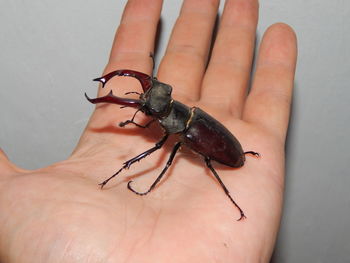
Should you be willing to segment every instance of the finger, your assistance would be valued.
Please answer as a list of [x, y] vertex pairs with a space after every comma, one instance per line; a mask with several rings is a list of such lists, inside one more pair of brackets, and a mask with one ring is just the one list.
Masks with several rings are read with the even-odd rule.
[[[108, 64], [103, 74], [119, 69], [130, 69], [151, 74], [153, 63], [150, 54], [154, 49], [155, 38], [161, 10], [162, 2], [161, 0], [129, 0], [126, 5], [123, 13], [121, 21], [116, 33], [112, 47]], [[118, 86], [118, 93], [123, 94], [125, 92], [130, 90], [130, 84], [134, 87], [137, 82], [129, 82], [124, 85], [126, 81], [120, 81], [120, 78], [116, 77], [109, 82], [109, 86]], [[107, 89], [100, 89], [99, 96], [106, 95], [109, 91], [108, 87]], [[135, 89], [139, 88], [138, 85]]]
[[[119, 69], [130, 69], [143, 72], [150, 74], [152, 70], [152, 60], [149, 55], [154, 49], [154, 45], [156, 33], [162, 5], [162, 0], [129, 0], [126, 5], [122, 16], [120, 24], [116, 32], [108, 63], [104, 72], [105, 73]], [[117, 139], [114, 133], [103, 133], [103, 137], [100, 131], [107, 127], [115, 127], [117, 122], [126, 120], [134, 110], [130, 109], [121, 110], [118, 105], [102, 103], [97, 105], [96, 109], [92, 115], [85, 131], [82, 136], [74, 153], [75, 153], [85, 145], [94, 144], [96, 140], [100, 140], [98, 136], [101, 136], [103, 141], [112, 141]], [[123, 96], [126, 91], [141, 91], [140, 85], [136, 80], [129, 78], [113, 77], [102, 90], [100, 86], [98, 93], [99, 97], [107, 95], [113, 87], [114, 95]]]
[[284, 141], [289, 119], [292, 91], [293, 87], [297, 53], [297, 46], [295, 32], [287, 25], [279, 23], [272, 26], [268, 29], [264, 35], [259, 52], [256, 72], [254, 78], [252, 89], [247, 99], [243, 116], [244, 120], [260, 125], [274, 133]]
[[181, 97], [196, 100], [198, 97], [203, 75], [205, 70], [209, 50], [211, 42], [212, 33], [217, 13], [219, 1], [207, 0], [188, 0], [184, 1], [178, 18], [173, 30], [165, 55], [159, 68], [159, 72], [158, 76], [160, 80], [175, 86], [174, 92], [176, 97]]
[[[120, 24], [116, 32], [110, 55], [109, 61], [103, 74], [119, 69], [130, 69], [143, 72], [150, 74], [152, 70], [152, 61], [150, 54], [154, 48], [155, 37], [161, 10], [162, 0], [129, 0], [126, 5], [122, 16]], [[135, 80], [128, 79], [117, 77], [113, 77], [108, 83], [104, 89], [99, 88], [98, 96], [103, 96], [110, 92], [112, 86], [117, 94], [121, 95], [128, 91], [133, 91], [140, 90], [140, 84]], [[104, 120], [110, 119], [109, 117], [114, 115], [116, 110], [119, 110], [119, 107], [115, 105], [107, 105], [97, 104], [100, 106], [95, 114], [102, 111]], [[100, 119], [100, 117], [93, 116], [90, 124], [94, 124], [93, 120]]]
[[8, 158], [4, 151], [0, 148], [0, 175], [1, 177], [9, 175], [12, 173], [17, 172], [15, 171], [19, 170]]
[[240, 116], [250, 76], [255, 42], [256, 29], [258, 18], [258, 0], [228, 0], [225, 5], [219, 29], [218, 35], [216, 39], [208, 68], [204, 79], [201, 100], [206, 103], [220, 104], [223, 107], [227, 108], [236, 116]]
[[159, 21], [162, 4], [162, 0], [129, 0], [126, 5], [123, 13], [121, 21], [116, 33], [110, 56], [109, 64], [114, 66], [131, 67], [137, 67], [131, 69], [139, 71], [147, 71], [147, 73], [151, 73], [152, 67], [152, 59], [150, 59], [150, 52], [153, 52], [157, 27]]

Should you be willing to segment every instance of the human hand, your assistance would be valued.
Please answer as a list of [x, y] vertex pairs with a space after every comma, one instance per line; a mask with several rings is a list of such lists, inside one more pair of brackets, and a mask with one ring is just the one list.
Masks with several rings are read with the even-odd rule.
[[[135, 188], [141, 191], [148, 188], [164, 166], [173, 143], [168, 141], [164, 151], [160, 150], [120, 174], [101, 191], [97, 185], [121, 167], [123, 162], [152, 147], [162, 135], [155, 125], [146, 130], [130, 126], [121, 129], [115, 124], [130, 118], [135, 110], [121, 109], [116, 105], [106, 104], [97, 106], [73, 154], [66, 160], [35, 171], [28, 171], [18, 168], [7, 159], [4, 153], [0, 153], [0, 262], [10, 262], [134, 262], [269, 262], [280, 222], [284, 179], [284, 146], [289, 117], [289, 112], [296, 60], [296, 41], [294, 33], [287, 25], [281, 24], [272, 25], [265, 33], [260, 47], [251, 92], [247, 95], [251, 72], [258, 12], [257, 0], [230, 0], [226, 3], [209, 63], [206, 69], [211, 40], [211, 36], [217, 13], [218, 1], [186, 0], [175, 26], [165, 55], [161, 62], [157, 76], [160, 81], [170, 84], [173, 88], [173, 98], [191, 106], [198, 106], [222, 122], [240, 141], [245, 151], [253, 150], [262, 154], [260, 159], [247, 157], [245, 165], [238, 170], [213, 163], [215, 168], [236, 201], [245, 212], [247, 219], [238, 222], [239, 213], [225, 195], [201, 158], [185, 149], [180, 152], [162, 182], [147, 196], [140, 197], [126, 189], [126, 182], [133, 178]], [[134, 0], [128, 2], [118, 29], [105, 73], [118, 69], [127, 68], [151, 74], [152, 62], [148, 53], [154, 49], [154, 41], [161, 8], [161, 0], [152, 1]], [[99, 89], [98, 96], [104, 96], [112, 87], [115, 94], [139, 90], [139, 84], [132, 79], [115, 77], [103, 90]]]

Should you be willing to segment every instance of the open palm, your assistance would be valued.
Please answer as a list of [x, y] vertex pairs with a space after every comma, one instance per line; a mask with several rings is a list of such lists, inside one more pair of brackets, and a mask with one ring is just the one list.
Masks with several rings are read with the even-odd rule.
[[[257, 0], [227, 0], [209, 62], [208, 57], [219, 1], [189, 0], [185, 1], [157, 75], [160, 81], [170, 84], [173, 88], [173, 98], [191, 106], [198, 106], [222, 122], [240, 141], [245, 151], [256, 151], [262, 155], [259, 159], [248, 156], [244, 167], [236, 169], [212, 163], [235, 200], [245, 212], [247, 219], [237, 221], [239, 213], [226, 196], [206, 166], [202, 157], [185, 148], [181, 149], [163, 180], [150, 194], [140, 197], [126, 189], [126, 182], [132, 179], [134, 188], [140, 191], [148, 189], [162, 169], [177, 138], [171, 138], [163, 148], [125, 170], [101, 190], [97, 185], [119, 169], [123, 162], [152, 147], [163, 135], [158, 125], [152, 125], [148, 130], [129, 125], [121, 129], [117, 124], [130, 118], [135, 110], [108, 104], [98, 104], [78, 145], [69, 159], [35, 171], [24, 171], [11, 164], [4, 154], [0, 154], [0, 262], [136, 262], [269, 262], [280, 222], [284, 179], [284, 145], [289, 117], [289, 111], [296, 59], [296, 42], [294, 32], [285, 24], [275, 24], [267, 30], [261, 44], [251, 90], [248, 94], [258, 15]], [[162, 1], [129, 0], [118, 29], [105, 73], [118, 69], [127, 68], [151, 74], [152, 64], [149, 54], [154, 48], [154, 42]], [[99, 89], [98, 95], [103, 96], [112, 89], [116, 95], [130, 91], [140, 91], [139, 83], [132, 79], [115, 77], [103, 90]], [[147, 120], [139, 113], [137, 121], [143, 124]]]

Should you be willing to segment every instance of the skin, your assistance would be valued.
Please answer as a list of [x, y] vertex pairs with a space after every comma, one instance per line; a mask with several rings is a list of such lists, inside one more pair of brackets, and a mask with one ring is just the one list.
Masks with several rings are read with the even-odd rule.
[[[243, 168], [235, 169], [212, 162], [215, 168], [236, 201], [245, 212], [247, 219], [238, 222], [239, 214], [206, 167], [202, 157], [183, 147], [163, 180], [149, 195], [142, 197], [135, 195], [126, 188], [127, 181], [134, 179], [133, 186], [136, 190], [143, 191], [147, 189], [163, 168], [176, 139], [169, 140], [164, 148], [124, 171], [101, 191], [97, 185], [121, 167], [123, 162], [152, 147], [161, 138], [162, 132], [156, 124], [149, 129], [141, 129], [132, 125], [121, 128], [116, 123], [131, 118], [134, 109], [120, 109], [118, 105], [101, 104], [96, 107], [77, 147], [67, 160], [33, 171], [20, 169], [10, 162], [0, 150], [0, 262], [7, 262], [178, 262], [269, 262], [275, 243], [281, 217], [284, 182], [284, 147], [289, 118], [297, 51], [295, 34], [289, 26], [281, 23], [272, 25], [265, 32], [257, 56], [257, 68], [252, 80], [250, 78], [258, 12], [257, 0], [227, 0], [224, 9], [210, 59], [208, 55], [218, 4], [217, 0], [185, 0], [157, 74], [158, 79], [173, 86], [173, 98], [191, 106], [198, 106], [222, 122], [240, 141], [245, 151], [253, 150], [262, 154], [260, 159], [248, 156]], [[157, 24], [159, 20], [162, 1], [130, 0], [127, 4], [116, 34], [109, 61], [104, 73], [123, 68], [136, 70], [150, 74], [152, 70], [152, 63], [148, 53], [153, 50]], [[99, 89], [98, 96], [106, 95], [112, 87], [115, 94], [123, 94], [127, 91], [141, 91], [139, 84], [130, 78], [114, 78], [103, 90]], [[147, 121], [140, 112], [136, 120], [142, 123]], [[247, 93], [248, 83], [252, 83], [251, 92]]]

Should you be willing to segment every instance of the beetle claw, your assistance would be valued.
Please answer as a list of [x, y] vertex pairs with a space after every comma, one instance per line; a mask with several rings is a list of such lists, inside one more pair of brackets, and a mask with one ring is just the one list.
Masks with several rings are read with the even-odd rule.
[[131, 187], [131, 183], [133, 182], [132, 180], [128, 182], [127, 187], [129, 190], [138, 195], [142, 196], [148, 194], [151, 190], [151, 189], [145, 192], [139, 192], [135, 190]]
[[127, 121], [123, 122], [121, 122], [119, 123], [119, 127], [123, 127], [129, 122]]
[[107, 181], [103, 181], [103, 182], [98, 184], [101, 188], [102, 190], [103, 188], [107, 183]]
[[236, 221], [240, 221], [247, 218], [242, 212], [241, 215], [239, 219]]
[[244, 152], [244, 154], [250, 154], [258, 158], [262, 156], [257, 152], [251, 151], [246, 151], [248, 152]]

